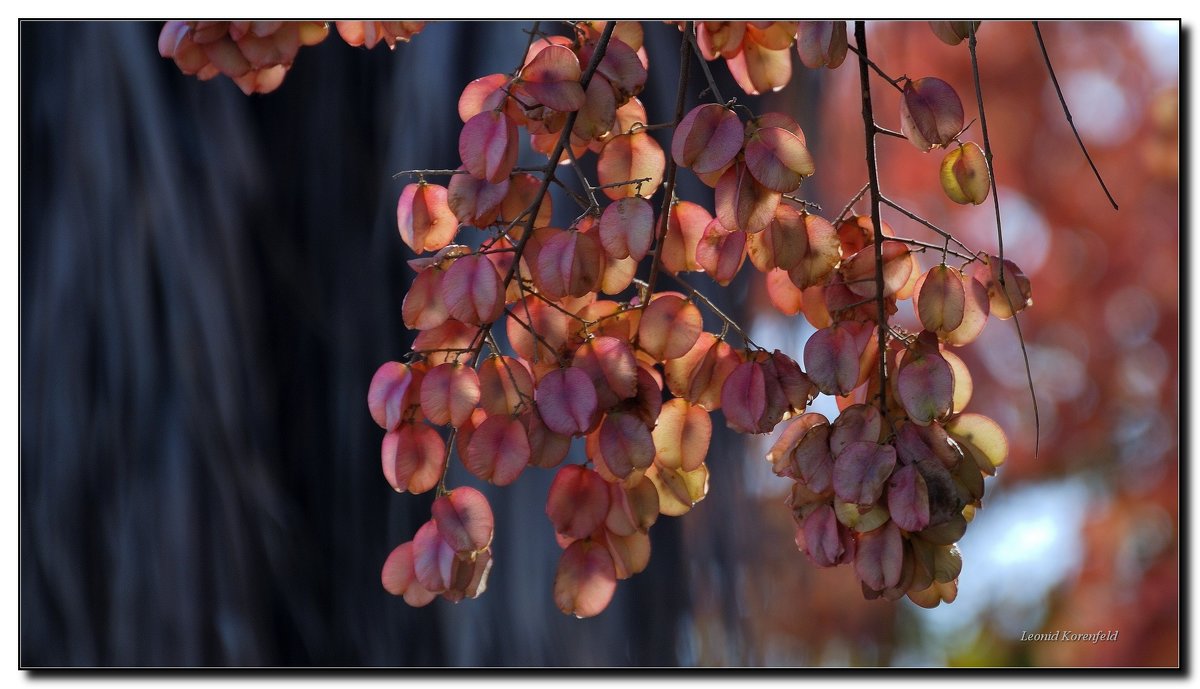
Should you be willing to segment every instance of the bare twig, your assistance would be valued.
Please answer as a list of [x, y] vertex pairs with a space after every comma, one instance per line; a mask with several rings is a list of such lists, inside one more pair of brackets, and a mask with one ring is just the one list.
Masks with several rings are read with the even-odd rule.
[[869, 181], [856, 193], [844, 207], [837, 217], [833, 222], [835, 227], [842, 222], [853, 207], [870, 188]]
[[909, 245], [919, 247], [921, 251], [928, 249], [934, 250], [966, 260], [970, 262], [976, 260], [976, 256], [965, 255], [959, 252], [949, 249], [945, 245], [941, 246], [909, 238], [893, 237], [888, 237], [886, 241], [897, 241]]
[[722, 104], [726, 102], [723, 98], [719, 89], [716, 84], [708, 64], [698, 46], [695, 34], [695, 24], [693, 21], [690, 25], [686, 26], [683, 33], [700, 63], [702, 70], [705, 75], [708, 84], [708, 88], [717, 103]]
[[866, 64], [895, 89], [899, 91], [903, 92], [903, 88], [899, 86], [899, 82], [907, 80], [907, 76], [903, 75], [898, 78], [892, 78], [867, 57], [866, 43], [859, 41], [856, 28], [856, 42], [858, 42], [858, 47], [852, 45], [847, 48], [856, 54], [860, 58], [860, 62], [865, 61]]
[[975, 255], [973, 251], [950, 233], [927, 220], [919, 216], [885, 196], [881, 195], [880, 201], [897, 211], [928, 228], [944, 238], [955, 243], [968, 254]]
[[578, 162], [573, 150], [573, 146], [567, 145], [565, 150], [571, 163], [570, 167], [573, 168], [586, 194], [590, 209], [599, 209], [599, 205], [596, 197], [594, 193], [595, 188], [591, 186]]
[[1051, 78], [1066, 119], [1085, 157], [1114, 210], [1120, 210], [1117, 203], [1107, 187], [1101, 175], [1089, 154], [1074, 123], [1073, 119], [1055, 74], [1040, 30], [1038, 21], [1033, 21], [1032, 24], [1049, 74]]
[[623, 186], [645, 184], [653, 179], [649, 177], [635, 179], [609, 183], [590, 187], [594, 190], [598, 190]]
[[895, 138], [904, 139], [908, 138], [902, 133], [898, 131], [892, 130], [877, 124], [876, 129], [877, 133]]
[[[660, 224], [652, 253], [650, 273], [647, 280], [646, 303], [648, 303], [661, 269], [661, 251], [669, 225], [669, 219], [672, 208], [677, 167], [673, 156], [667, 156], [667, 164], [664, 188], [664, 196], [660, 214]], [[680, 46], [680, 74], [678, 83], [675, 113], [673, 120], [677, 125], [682, 120], [690, 65], [691, 40], [682, 40]], [[684, 35], [692, 38], [694, 22], [689, 22], [684, 29]]]
[[[704, 294], [677, 275], [670, 273], [666, 274], [686, 291], [689, 297], [697, 301], [706, 307], [721, 320], [725, 328], [733, 329], [739, 336], [747, 347], [751, 347], [761, 351], [766, 351], [765, 349], [753, 341], [739, 324], [732, 318], [726, 314]], [[641, 287], [646, 287], [646, 283], [636, 279], [632, 282]]]
[[870, 192], [871, 216], [874, 229], [875, 278], [878, 328], [879, 386], [879, 407], [882, 415], [887, 418], [887, 316], [884, 289], [882, 246], [884, 239], [880, 214], [880, 195], [875, 146], [876, 126], [874, 121], [869, 79], [865, 21], [855, 21], [856, 52], [859, 58], [862, 111], [866, 148], [866, 159]]
[[1024, 359], [1028, 383], [1035, 419], [1035, 450], [1034, 457], [1036, 461], [1040, 447], [1040, 416], [1026, 347], [1017, 315], [1013, 309], [1005, 281], [1003, 238], [1000, 207], [998, 198], [992, 151], [989, 140], [984, 103], [981, 88], [976, 49], [977, 42], [974, 22], [968, 22], [969, 36], [968, 46], [971, 58], [972, 71], [980, 117], [981, 133], [984, 144], [985, 158], [988, 166], [996, 223], [998, 246], [999, 274], [998, 279], [1001, 291], [1009, 303]]

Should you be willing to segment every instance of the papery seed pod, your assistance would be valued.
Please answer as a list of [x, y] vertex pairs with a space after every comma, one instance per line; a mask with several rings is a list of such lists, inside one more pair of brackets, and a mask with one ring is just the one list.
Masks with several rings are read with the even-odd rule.
[[[860, 298], [856, 301], [875, 298], [877, 292], [875, 258], [875, 247], [870, 244], [842, 262], [841, 271], [848, 289]], [[884, 297], [897, 296], [897, 292], [909, 281], [913, 268], [910, 252], [906, 245], [897, 241], [884, 241], [880, 248], [883, 265], [883, 273]]]
[[902, 571], [904, 550], [902, 537], [894, 522], [889, 522], [882, 527], [873, 531], [861, 534], [858, 540], [855, 558], [855, 572], [864, 586], [877, 591], [881, 591], [899, 584]]
[[838, 523], [833, 508], [827, 504], [823, 504], [811, 512], [805, 519], [802, 526], [798, 531], [798, 539], [803, 538], [803, 544], [797, 543], [815, 565], [822, 567], [829, 567], [851, 561], [855, 558], [855, 542], [846, 529]]
[[570, 112], [580, 109], [585, 101], [585, 93], [579, 82], [581, 74], [579, 59], [570, 49], [562, 46], [549, 46], [539, 52], [522, 68], [519, 78], [520, 90], [534, 101], [560, 112]]
[[379, 367], [373, 377], [369, 386], [367, 398], [368, 406], [374, 421], [385, 430], [393, 430], [399, 426], [411, 402], [419, 400], [419, 389], [420, 381], [416, 381], [415, 388], [413, 372], [409, 366], [396, 362], [387, 362]]
[[978, 338], [986, 326], [991, 309], [991, 303], [988, 289], [983, 281], [969, 275], [961, 274], [964, 291], [964, 313], [962, 321], [959, 326], [945, 335], [945, 341], [949, 344], [957, 346], [968, 344]]
[[483, 111], [503, 108], [505, 103], [511, 100], [507, 98], [506, 89], [511, 80], [509, 75], [496, 73], [475, 79], [466, 85], [460, 95], [457, 105], [457, 109], [460, 119], [464, 124], [476, 115]]
[[807, 237], [807, 249], [801, 258], [788, 271], [793, 283], [802, 290], [823, 282], [840, 260], [840, 243], [835, 229], [826, 219], [810, 214], [801, 214], [804, 220]]
[[453, 547], [443, 539], [434, 521], [430, 520], [419, 528], [413, 540], [413, 564], [416, 577], [419, 583], [430, 592], [441, 593], [451, 585], [453, 578], [453, 568], [456, 557]]
[[807, 229], [802, 215], [790, 206], [780, 204], [776, 209], [774, 218], [763, 231], [748, 235], [746, 239], [748, 256], [757, 269], [765, 273], [777, 268], [787, 271], [801, 261], [809, 250]]
[[935, 147], [945, 147], [963, 130], [964, 115], [961, 102], [957, 94], [949, 84], [933, 76], [907, 82], [903, 88], [900, 116], [902, 133], [920, 150], [927, 151]]
[[779, 90], [791, 80], [791, 57], [788, 46], [777, 50], [767, 48], [752, 38], [748, 29], [742, 41], [742, 50], [726, 60], [727, 65], [736, 82], [750, 96]]
[[887, 506], [892, 519], [900, 528], [910, 532], [920, 531], [930, 524], [930, 502], [927, 485], [916, 465], [910, 464], [897, 470], [888, 481]]
[[445, 444], [435, 429], [422, 423], [404, 423], [384, 436], [381, 451], [383, 473], [389, 484], [398, 492], [422, 493], [435, 487], [440, 479], [446, 461]]
[[796, 47], [802, 63], [811, 70], [823, 67], [835, 69], [843, 62], [848, 51], [848, 45], [846, 25], [845, 21], [800, 21], [796, 36]]
[[[609, 41], [603, 57], [597, 66], [596, 73], [607, 79], [611, 84], [617, 96], [617, 103], [622, 104], [638, 94], [643, 90], [647, 77], [646, 67], [638, 51], [618, 37], [614, 36]], [[578, 49], [580, 64], [588, 64], [591, 59], [596, 43], [592, 41], [585, 41]]]
[[432, 515], [439, 533], [460, 558], [465, 558], [488, 547], [492, 541], [494, 530], [494, 517], [486, 497], [474, 488], [463, 486], [437, 498], [432, 505]]
[[382, 568], [381, 579], [384, 589], [390, 594], [403, 597], [406, 603], [413, 607], [421, 607], [433, 601], [438, 595], [424, 588], [416, 578], [413, 555], [413, 541], [408, 541], [396, 547], [389, 555]]
[[614, 337], [601, 336], [596, 337], [578, 348], [572, 365], [587, 373], [595, 388], [600, 410], [609, 409], [620, 401], [637, 395], [637, 366], [633, 351], [628, 342]]
[[422, 21], [336, 21], [335, 25], [339, 34], [346, 43], [352, 46], [362, 46], [368, 49], [372, 49], [381, 41], [385, 42], [389, 49], [395, 49], [397, 42], [407, 42], [424, 29], [426, 22]]
[[465, 123], [460, 134], [458, 151], [464, 166], [474, 177], [496, 184], [507, 178], [515, 165], [518, 151], [517, 126], [502, 112], [487, 110], [477, 114]]
[[551, 485], [547, 498], [546, 513], [557, 532], [575, 538], [585, 538], [603, 524], [610, 509], [610, 501], [608, 485], [596, 472], [579, 465], [566, 465], [559, 469]]
[[623, 412], [610, 412], [604, 418], [596, 432], [598, 441], [598, 453], [592, 457], [598, 466], [602, 463], [617, 479], [627, 479], [635, 471], [644, 470], [650, 466], [655, 456], [655, 446], [650, 430], [637, 416]]
[[637, 532], [645, 533], [656, 520], [659, 514], [658, 492], [650, 479], [644, 477], [631, 487], [625, 487], [618, 484], [608, 484], [610, 506], [604, 521], [604, 528], [611, 533], [622, 536], [627, 536]]
[[768, 272], [765, 277], [767, 295], [773, 307], [785, 316], [794, 316], [799, 314], [803, 309], [804, 302], [803, 293], [791, 280], [786, 270], [776, 268]]
[[458, 221], [447, 202], [447, 190], [443, 186], [423, 183], [407, 184], [400, 197], [397, 208], [397, 223], [402, 240], [414, 251], [418, 253], [440, 249], [451, 242], [458, 229]]
[[638, 328], [637, 347], [657, 361], [678, 357], [687, 353], [696, 342], [703, 327], [702, 315], [697, 307], [689, 301], [678, 295], [672, 294], [661, 294], [652, 299], [643, 312]]
[[615, 575], [618, 580], [628, 579], [633, 575], [644, 571], [649, 562], [651, 551], [651, 543], [647, 534], [640, 532], [636, 532], [626, 535], [619, 535], [603, 529], [596, 534], [596, 541], [605, 546], [613, 562]]
[[811, 336], [805, 344], [804, 353], [805, 368], [809, 377], [821, 392], [832, 395], [845, 395], [858, 386], [859, 377], [859, 364], [861, 351], [856, 345], [854, 336], [849, 329], [838, 324], [819, 330]]
[[740, 433], [759, 433], [758, 421], [767, 409], [766, 384], [762, 367], [752, 361], [744, 361], [730, 373], [722, 388], [721, 404], [729, 428]]
[[940, 182], [945, 193], [954, 203], [980, 205], [986, 200], [990, 190], [990, 173], [984, 151], [974, 142], [967, 142], [949, 151], [944, 158], [940, 170]]
[[[509, 191], [501, 205], [500, 212], [495, 222], [505, 224], [512, 223], [520, 217], [526, 209], [532, 206], [532, 202], [536, 198], [541, 186], [541, 180], [528, 173], [515, 173], [509, 180]], [[553, 197], [548, 194], [543, 196], [541, 205], [534, 220], [533, 228], [549, 227], [553, 213]], [[518, 227], [509, 232], [509, 236], [515, 241], [520, 239], [522, 229]]]
[[653, 428], [660, 415], [663, 405], [661, 375], [652, 365], [643, 359], [638, 363], [637, 376], [637, 395], [627, 402], [624, 408], [640, 419], [649, 429]]
[[1001, 270], [999, 258], [988, 255], [982, 257], [973, 272], [974, 277], [986, 287], [989, 299], [991, 313], [1002, 319], [1006, 319], [1032, 305], [1030, 281], [1015, 263], [1005, 258], [1003, 264], [1004, 286], [1000, 283]]
[[589, 376], [579, 368], [563, 368], [550, 371], [538, 383], [535, 396], [538, 412], [548, 429], [564, 435], [582, 435], [592, 429], [597, 421], [599, 411], [595, 389]]
[[995, 473], [995, 469], [1003, 464], [1008, 454], [1008, 441], [1003, 431], [995, 421], [981, 414], [962, 414], [947, 422], [945, 427], [946, 431], [966, 453], [973, 457], [980, 470], [990, 475]]
[[506, 415], [490, 416], [475, 429], [466, 448], [465, 465], [472, 474], [481, 479], [501, 486], [511, 484], [518, 477], [530, 460], [532, 454], [526, 429], [519, 419]]
[[747, 236], [744, 232], [727, 230], [717, 219], [709, 224], [696, 248], [696, 261], [712, 279], [720, 285], [727, 286], [737, 274], [746, 257], [746, 244]]
[[695, 469], [705, 461], [712, 434], [712, 424], [708, 412], [700, 406], [691, 404], [681, 398], [673, 398], [664, 403], [652, 433], [656, 453], [654, 461], [666, 468], [690, 471]]
[[932, 420], [944, 418], [950, 413], [953, 402], [954, 382], [953, 371], [938, 350], [934, 334], [923, 330], [916, 344], [906, 352], [895, 380], [896, 392], [907, 415], [916, 425], [928, 425]]
[[521, 415], [520, 419], [526, 428], [531, 452], [530, 465], [542, 468], [553, 468], [561, 464], [568, 454], [571, 444], [571, 437], [553, 432], [546, 427], [537, 413], [530, 411]]
[[451, 602], [458, 602], [466, 598], [476, 598], [486, 590], [487, 579], [492, 563], [491, 552], [489, 548], [478, 552], [473, 559], [456, 558], [452, 564], [450, 579], [446, 590], [441, 593], [442, 597]]
[[581, 540], [570, 544], [561, 556], [554, 581], [554, 598], [557, 605], [564, 614], [572, 614], [579, 618], [593, 617], [603, 611], [611, 600], [616, 586], [615, 570], [611, 556], [603, 545], [589, 540]]
[[679, 166], [692, 169], [696, 174], [707, 174], [721, 170], [733, 161], [743, 146], [744, 129], [740, 119], [734, 111], [719, 104], [711, 103], [698, 106], [687, 113], [676, 128], [672, 140], [672, 157]]
[[792, 133], [778, 127], [763, 127], [755, 130], [749, 137], [745, 146], [745, 161], [748, 172], [764, 187], [780, 193], [790, 193], [798, 187], [803, 179], [815, 173], [815, 165], [812, 157], [802, 141]]
[[674, 204], [668, 220], [668, 228], [660, 253], [663, 267], [673, 273], [703, 270], [696, 260], [696, 250], [706, 228], [713, 221], [713, 216], [705, 209], [699, 205], [688, 201], [682, 201]]
[[640, 197], [629, 197], [618, 200], [606, 207], [600, 219], [598, 229], [600, 242], [608, 256], [614, 259], [631, 257], [636, 261], [641, 261], [649, 252], [654, 240], [656, 228], [654, 212], [649, 201]]
[[940, 338], [962, 325], [966, 307], [966, 297], [963, 279], [961, 272], [944, 264], [933, 267], [919, 279], [913, 300], [914, 310], [925, 329], [937, 333]]
[[645, 478], [651, 480], [658, 493], [660, 514], [670, 516], [681, 516], [691, 510], [694, 505], [704, 499], [707, 493], [709, 473], [706, 465], [702, 464], [693, 470], [670, 469], [654, 463], [646, 471]]
[[494, 223], [509, 189], [510, 183], [508, 177], [495, 184], [475, 177], [469, 174], [457, 174], [452, 176], [447, 189], [448, 206], [461, 224], [482, 228]]
[[947, 44], [952, 46], [960, 43], [969, 37], [971, 30], [970, 26], [973, 22], [976, 31], [982, 22], [957, 21], [939, 20], [937, 21], [929, 21], [928, 23], [933, 33], [942, 41]]
[[665, 167], [665, 154], [659, 144], [644, 129], [630, 133], [618, 135], [608, 140], [597, 159], [597, 175], [601, 185], [605, 185], [647, 178], [644, 183], [605, 187], [601, 190], [612, 200], [633, 196], [641, 196], [647, 198], [654, 194], [662, 183]]
[[747, 22], [743, 21], [705, 21], [696, 23], [697, 40], [701, 54], [706, 60], [711, 61], [721, 57], [728, 59], [740, 52]]
[[477, 374], [481, 393], [480, 404], [489, 416], [511, 415], [533, 398], [534, 386], [531, 374], [520, 359], [504, 356], [490, 356], [480, 364]]
[[445, 273], [441, 281], [441, 297], [450, 318], [472, 325], [479, 325], [494, 322], [504, 311], [505, 295], [503, 282], [493, 263], [484, 255], [471, 255], [455, 259]]
[[883, 427], [883, 419], [876, 407], [864, 404], [856, 404], [844, 409], [832, 425], [830, 440], [830, 448], [834, 455], [840, 454], [850, 443], [861, 441], [879, 442]]
[[936, 582], [932, 583], [928, 588], [918, 591], [910, 590], [907, 594], [912, 602], [924, 608], [935, 608], [942, 602], [951, 603], [956, 599], [958, 591], [957, 582], [953, 581], [945, 584]]
[[420, 388], [420, 396], [422, 408], [425, 415], [432, 423], [439, 425], [449, 424], [456, 427], [466, 422], [480, 401], [480, 387], [476, 371], [471, 367], [455, 362], [437, 365], [424, 375]]
[[891, 446], [868, 441], [860, 441], [848, 444], [834, 459], [833, 486], [838, 499], [864, 506], [873, 505], [879, 499], [884, 485], [895, 466], [896, 458], [895, 449]]
[[736, 163], [722, 175], [716, 187], [715, 201], [717, 217], [726, 229], [753, 233], [761, 231], [770, 223], [780, 202], [781, 194], [765, 187], [756, 180], [744, 164]]
[[[829, 425], [826, 417], [818, 413], [806, 413], [791, 421], [782, 432], [766, 455], [766, 459], [772, 463], [774, 473], [780, 476], [795, 479], [801, 479], [801, 473], [796, 461], [796, 451], [801, 441], [809, 431], [819, 424]], [[828, 454], [828, 446], [826, 442], [826, 454]]]
[[598, 239], [590, 234], [572, 230], [553, 233], [537, 253], [534, 275], [535, 285], [547, 298], [557, 301], [569, 296], [582, 297], [599, 289], [603, 268], [603, 252]]

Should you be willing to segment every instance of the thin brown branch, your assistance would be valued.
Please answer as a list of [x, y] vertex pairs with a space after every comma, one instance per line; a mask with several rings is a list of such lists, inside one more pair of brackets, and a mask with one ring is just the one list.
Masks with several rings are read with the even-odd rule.
[[919, 247], [921, 251], [928, 249], [935, 250], [964, 260], [971, 261], [977, 260], [975, 256], [967, 255], [961, 253], [947, 248], [947, 247], [921, 241], [916, 239], [896, 237], [888, 237], [886, 241], [897, 241], [909, 245]]
[[[677, 169], [673, 156], [667, 156], [667, 166], [665, 175], [664, 196], [660, 214], [660, 223], [651, 257], [651, 266], [647, 284], [645, 299], [648, 304], [661, 268], [661, 251], [669, 225], [669, 219], [672, 207]], [[680, 74], [678, 84], [675, 112], [673, 120], [677, 125], [682, 120], [690, 65], [690, 56], [692, 45], [691, 40], [682, 40], [680, 46]], [[691, 36], [695, 22], [689, 22], [684, 29], [685, 36]]]
[[865, 22], [855, 21], [856, 53], [859, 57], [862, 110], [866, 149], [866, 160], [870, 193], [871, 215], [874, 232], [875, 281], [877, 308], [879, 375], [879, 407], [882, 415], [887, 418], [887, 316], [884, 285], [882, 247], [884, 239], [880, 209], [881, 195], [879, 185], [875, 145], [876, 127], [873, 114], [868, 67], [870, 63], [867, 48]]
[[532, 26], [527, 32], [529, 36], [525, 49], [521, 54], [520, 61], [517, 65], [510, 73], [512, 78], [516, 78], [524, 66], [526, 57], [533, 43], [540, 33], [540, 21], [535, 21]]
[[995, 215], [998, 245], [999, 275], [1000, 290], [1009, 302], [1025, 364], [1029, 389], [1035, 418], [1035, 450], [1034, 457], [1036, 461], [1040, 447], [1040, 416], [1026, 347], [1018, 319], [1012, 305], [1005, 282], [1004, 249], [1000, 207], [998, 197], [992, 150], [990, 144], [980, 80], [976, 49], [977, 41], [974, 22], [968, 22], [969, 34], [968, 46], [971, 58], [972, 71], [980, 118], [981, 134], [983, 139], [985, 157], [988, 167]]
[[686, 26], [683, 32], [694, 53], [699, 61], [708, 84], [708, 89], [712, 94], [716, 102], [720, 104], [726, 103], [722, 96], [713, 76], [709, 66], [698, 46], [695, 34], [695, 24], [693, 21], [690, 25]]
[[874, 71], [894, 88], [903, 93], [903, 89], [898, 83], [907, 79], [907, 75], [903, 75], [898, 78], [892, 78], [872, 61], [867, 56], [867, 51], [865, 42], [858, 42], [857, 28], [856, 31], [856, 41], [859, 47], [852, 45], [847, 48], [856, 54], [860, 58], [860, 62], [865, 61], [866, 65]]
[[880, 199], [881, 202], [933, 231], [944, 238], [955, 243], [968, 254], [975, 255], [973, 251], [950, 233], [886, 197], [881, 194]]
[[[723, 312], [719, 307], [700, 291], [675, 274], [668, 271], [667, 275], [686, 291], [689, 297], [702, 304], [721, 320], [724, 326], [735, 331], [743, 341], [745, 345], [762, 351], [767, 351], [762, 347], [754, 342], [739, 324], [732, 318]], [[640, 286], [645, 286], [644, 282], [634, 279], [634, 283]]]
[[877, 133], [892, 137], [906, 140], [907, 138], [904, 134], [898, 131], [892, 130], [877, 124], [875, 127]]
[[1033, 21], [1032, 23], [1045, 63], [1064, 113], [1067, 122], [1071, 128], [1080, 148], [1091, 168], [1094, 175], [1101, 186], [1114, 210], [1120, 210], [1117, 203], [1107, 187], [1101, 175], [1086, 148], [1076, 127], [1053, 68], [1040, 30], [1038, 21]]
[[607, 188], [612, 188], [631, 185], [639, 185], [653, 180], [649, 177], [635, 179], [608, 183], [591, 187], [594, 190], [599, 190]]
[[833, 223], [835, 227], [841, 223], [845, 218], [847, 213], [851, 212], [853, 207], [870, 188], [869, 182], [862, 186], [860, 189], [843, 208]]
[[594, 193], [594, 188], [587, 179], [574, 153], [573, 146], [567, 145], [565, 149], [573, 169], [584, 190], [587, 195], [587, 200], [589, 204], [588, 208], [595, 209], [599, 209], [599, 205], [596, 197]]

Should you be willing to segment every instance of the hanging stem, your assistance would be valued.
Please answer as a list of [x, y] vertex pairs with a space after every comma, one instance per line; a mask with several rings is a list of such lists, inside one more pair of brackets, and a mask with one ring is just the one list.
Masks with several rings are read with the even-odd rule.
[[967, 25], [969, 30], [969, 48], [975, 89], [980, 117], [981, 131], [984, 144], [985, 158], [988, 166], [996, 223], [998, 247], [999, 275], [998, 279], [1001, 290], [1009, 304], [1024, 360], [1027, 379], [1035, 420], [1035, 448], [1034, 457], [1036, 461], [1040, 447], [1040, 416], [1027, 352], [1017, 314], [1013, 308], [1005, 282], [1004, 250], [1000, 208], [998, 198], [992, 151], [989, 140], [984, 105], [981, 88], [976, 49], [977, 43], [974, 22], [969, 21]]
[[878, 331], [879, 378], [879, 405], [881, 413], [886, 417], [887, 370], [887, 318], [884, 288], [882, 246], [884, 239], [880, 214], [880, 195], [875, 146], [876, 126], [874, 121], [869, 78], [869, 63], [864, 21], [855, 21], [856, 54], [859, 58], [862, 110], [865, 138], [871, 213], [874, 232], [875, 277]]
[[1071, 128], [1079, 146], [1114, 210], [1120, 210], [1117, 203], [1107, 187], [1101, 175], [1089, 154], [1079, 133], [1074, 124], [1073, 119], [1055, 74], [1040, 30], [1038, 21], [1033, 21], [1032, 24], [1050, 77], [1054, 86], [1068, 124]]
[[[669, 224], [669, 219], [672, 206], [677, 168], [673, 156], [667, 156], [667, 164], [664, 188], [664, 197], [660, 215], [660, 222], [652, 255], [650, 272], [647, 282], [645, 303], [648, 303], [661, 268], [661, 251]], [[676, 126], [682, 119], [689, 73], [691, 45], [690, 40], [682, 40], [680, 47], [680, 75], [678, 85], [674, 122]], [[691, 36], [694, 23], [689, 21], [684, 30], [685, 36]]]

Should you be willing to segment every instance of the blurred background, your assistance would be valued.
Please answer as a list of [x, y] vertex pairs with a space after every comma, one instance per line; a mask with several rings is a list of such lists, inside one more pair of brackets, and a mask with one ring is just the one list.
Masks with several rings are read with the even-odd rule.
[[[483, 488], [497, 511], [496, 562], [486, 593], [477, 600], [412, 609], [380, 588], [379, 570], [386, 555], [428, 518], [431, 495], [395, 495], [378, 469], [381, 432], [366, 412], [366, 388], [377, 366], [408, 351], [399, 308], [412, 274], [394, 222], [400, 170], [457, 166], [457, 97], [470, 78], [510, 70], [525, 46], [527, 22], [436, 23], [396, 51], [351, 49], [335, 36], [302, 51], [279, 90], [247, 98], [225, 77], [199, 83], [156, 52], [159, 23], [26, 23], [21, 23], [20, 662], [23, 666], [494, 666], [944, 666], [1173, 666], [1179, 664], [1179, 25], [1175, 22], [1044, 22], [1041, 29], [1078, 129], [1121, 209], [1113, 212], [1073, 139], [1029, 23], [985, 22], [979, 30], [979, 60], [1005, 231], [1005, 252], [1032, 279], [1034, 306], [1020, 316], [1040, 407], [1042, 444], [1035, 460], [1033, 415], [1014, 324], [993, 319], [978, 342], [959, 350], [975, 377], [972, 410], [994, 417], [1009, 435], [1010, 453], [961, 544], [964, 563], [956, 602], [933, 609], [863, 599], [852, 571], [816, 569], [795, 547], [786, 489], [762, 458], [772, 439], [736, 436], [715, 417], [709, 496], [684, 518], [661, 518], [652, 531], [653, 555], [646, 571], [620, 584], [610, 609], [589, 621], [561, 616], [550, 595], [558, 549], [542, 506], [553, 473], [532, 469], [506, 490], [480, 486], [454, 461], [450, 480]], [[804, 128], [819, 168], [805, 192], [831, 218], [866, 181], [854, 55], [837, 71], [795, 69], [787, 88], [759, 99], [738, 96], [757, 110], [789, 111]], [[883, 192], [982, 250], [997, 250], [991, 203], [966, 209], [945, 199], [936, 180], [941, 156], [921, 154], [904, 140], [879, 138]], [[924, 22], [870, 22], [871, 58], [893, 75], [939, 76], [962, 94], [968, 121], [978, 116], [967, 47], [941, 44]], [[753, 339], [799, 358], [811, 326], [772, 311], [759, 273], [747, 267], [726, 291], [700, 275], [691, 281], [751, 326]], [[670, 121], [680, 35], [670, 26], [644, 22], [651, 71], [643, 99], [652, 121]], [[1020, 635], [1058, 630], [1120, 630], [1115, 643], [1028, 643]], [[899, 129], [897, 93], [873, 82], [880, 124]], [[711, 205], [711, 191], [683, 172], [679, 197]], [[928, 230], [886, 210], [884, 218], [902, 235], [929, 240]], [[724, 94], [741, 94], [721, 60], [710, 64]], [[694, 68], [689, 105], [705, 86]], [[816, 410], [835, 413], [831, 398], [819, 398]]]

